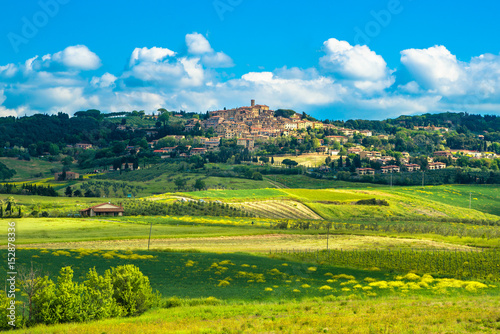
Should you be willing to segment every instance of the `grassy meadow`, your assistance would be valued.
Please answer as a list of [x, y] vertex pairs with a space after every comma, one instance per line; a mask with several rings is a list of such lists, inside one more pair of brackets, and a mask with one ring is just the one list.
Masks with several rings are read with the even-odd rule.
[[62, 163], [58, 162], [51, 162], [41, 159], [37, 158], [33, 158], [29, 161], [21, 160], [14, 158], [0, 157], [0, 162], [6, 165], [10, 169], [14, 169], [17, 173], [11, 178], [5, 182], [25, 181], [33, 179], [39, 179], [40, 177], [35, 175], [41, 173], [45, 177], [53, 176], [50, 170], [55, 168], [62, 171]]
[[29, 329], [29, 333], [37, 334], [46, 333], [117, 333], [163, 333], [167, 332], [188, 333], [249, 333], [262, 332], [338, 333], [353, 334], [376, 333], [401, 334], [420, 333], [497, 333], [500, 326], [499, 314], [500, 302], [497, 296], [441, 296], [437, 299], [433, 297], [382, 297], [370, 299], [349, 298], [339, 299], [329, 297], [300, 300], [290, 300], [280, 303], [264, 303], [220, 304], [212, 300], [199, 301], [202, 305], [185, 306], [153, 310], [137, 318], [113, 319], [81, 324], [66, 324], [51, 326], [37, 326]]

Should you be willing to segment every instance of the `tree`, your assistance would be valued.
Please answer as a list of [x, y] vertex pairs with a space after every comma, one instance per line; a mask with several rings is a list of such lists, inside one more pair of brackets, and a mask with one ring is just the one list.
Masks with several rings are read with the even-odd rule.
[[186, 180], [180, 177], [179, 177], [175, 179], [174, 182], [177, 188], [177, 190], [180, 190], [184, 188], [186, 184]]
[[27, 325], [31, 325], [34, 314], [33, 306], [33, 298], [44, 286], [40, 283], [44, 280], [40, 269], [33, 267], [33, 261], [30, 268], [28, 269], [25, 267], [21, 266], [18, 271], [18, 278], [20, 289], [25, 295], [27, 299], [28, 305], [28, 316]]
[[125, 150], [127, 146], [127, 144], [123, 142], [115, 142], [112, 147], [112, 151], [117, 155], [118, 155], [122, 154]]
[[[169, 121], [170, 116], [168, 111], [165, 110], [165, 112], [162, 112], [160, 116], [158, 117], [158, 121], [162, 123], [165, 128], [166, 126], [166, 125]], [[159, 111], [161, 110], [160, 108]]]
[[269, 157], [261, 156], [259, 159], [260, 161], [264, 163], [268, 163], [269, 161]]
[[72, 197], [73, 193], [71, 186], [67, 186], [67, 188], [65, 190], [65, 195], [68, 197]]
[[59, 146], [55, 144], [53, 144], [53, 143], [49, 145], [49, 152], [51, 155], [55, 155], [59, 154]]
[[10, 196], [9, 196], [6, 201], [7, 201], [7, 205], [5, 211], [6, 216], [8, 212], [9, 216], [10, 214], [11, 216], [14, 209], [15, 204], [15, 200], [14, 197]]
[[66, 157], [61, 160], [61, 161], [64, 167], [65, 166], [70, 166], [73, 162], [74, 158], [70, 156], [66, 156]]
[[286, 165], [289, 168], [293, 167], [291, 166], [296, 166], [299, 164], [295, 161], [290, 159], [284, 159], [282, 162], [282, 164]]
[[355, 167], [356, 168], [361, 168], [361, 160], [359, 154], [357, 154], [353, 159], [353, 164]]
[[251, 178], [255, 180], [263, 180], [263, 177], [261, 173], [259, 172], [253, 172], [252, 176]]
[[271, 164], [274, 165], [275, 161], [274, 162], [274, 157], [271, 157]]
[[74, 191], [73, 196], [76, 197], [82, 197], [82, 193], [80, 189], [78, 189]]
[[206, 188], [205, 182], [201, 179], [197, 179], [194, 185], [194, 188], [197, 190], [202, 190]]

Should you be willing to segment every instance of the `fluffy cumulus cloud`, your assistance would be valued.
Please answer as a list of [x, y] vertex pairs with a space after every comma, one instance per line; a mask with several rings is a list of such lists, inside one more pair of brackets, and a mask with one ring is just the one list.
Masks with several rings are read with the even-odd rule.
[[464, 77], [465, 73], [463, 64], [458, 61], [455, 55], [451, 54], [444, 46], [436, 46], [426, 49], [409, 49], [401, 51], [401, 62], [420, 86], [425, 89], [447, 95], [460, 94], [464, 93], [462, 85], [464, 82]]
[[384, 79], [388, 74], [387, 64], [384, 59], [366, 46], [351, 46], [347, 41], [340, 41], [334, 38], [332, 38], [324, 42], [324, 50], [326, 55], [320, 58], [320, 65], [328, 71], [339, 74], [347, 79], [362, 80], [370, 80], [372, 81]]
[[320, 58], [319, 62], [324, 71], [348, 82], [351, 81], [354, 86], [359, 89], [365, 91], [380, 91], [390, 86], [394, 83], [394, 79], [391, 74], [384, 59], [366, 46], [355, 45], [354, 47], [347, 42], [332, 38], [324, 42], [323, 49], [326, 55]]
[[93, 77], [90, 82], [91, 85], [97, 88], [104, 88], [113, 87], [115, 86], [115, 82], [118, 78], [112, 74], [108, 73], [106, 73], [99, 77]]
[[217, 53], [212, 53], [203, 55], [201, 59], [203, 64], [209, 68], [226, 68], [233, 67], [234, 65], [233, 61], [229, 56], [222, 52], [215, 52]]
[[453, 110], [475, 110], [486, 113], [496, 111], [500, 105], [500, 56], [491, 54], [480, 55], [467, 61], [461, 61], [443, 46], [435, 46], [424, 49], [410, 49], [401, 51], [401, 64], [398, 71], [390, 69], [383, 57], [366, 46], [354, 45], [332, 38], [323, 43], [323, 54], [313, 66], [305, 68], [283, 66], [272, 71], [256, 71], [245, 73], [237, 77], [229, 72], [235, 63], [227, 54], [212, 47], [206, 37], [197, 32], [185, 36], [187, 52], [177, 52], [165, 47], [137, 47], [129, 55], [123, 71], [114, 74], [102, 70], [100, 57], [84, 45], [71, 46], [51, 54], [35, 56], [20, 64], [0, 64], [0, 116], [30, 114], [36, 112], [52, 113], [63, 111], [72, 114], [78, 110], [97, 108], [108, 112], [138, 109], [152, 111], [161, 107], [197, 111], [239, 106], [253, 98], [274, 108], [290, 108], [315, 114], [315, 111], [333, 110], [334, 114], [320, 113], [320, 117], [344, 119], [354, 117], [375, 119], [407, 114]]
[[210, 45], [210, 44], [206, 38], [202, 35], [198, 33], [194, 33], [190, 34], [187, 34], [185, 38], [186, 44], [188, 49], [188, 53], [196, 55], [199, 55], [207, 53], [211, 53], [214, 51]]
[[101, 61], [99, 57], [93, 52], [89, 50], [86, 46], [82, 45], [77, 45], [68, 47], [62, 51], [56, 53], [51, 56], [46, 54], [45, 58], [48, 59], [52, 58], [52, 60], [61, 64], [68, 68], [80, 70], [93, 70], [98, 69], [101, 65]]
[[445, 46], [434, 46], [426, 49], [410, 49], [401, 51], [401, 63], [410, 74], [413, 80], [405, 85], [400, 86], [401, 89], [415, 94], [433, 96], [441, 96], [451, 109], [464, 110], [475, 109], [481, 112], [488, 108], [492, 112], [499, 108], [500, 96], [500, 56], [491, 54], [484, 54], [473, 58], [468, 62], [460, 61]]
[[150, 48], [142, 47], [144, 48], [135, 48], [130, 58], [129, 66], [131, 67], [138, 63], [143, 62], [157, 62], [162, 60], [167, 57], [171, 57], [175, 55], [175, 52], [165, 48], [154, 47]]

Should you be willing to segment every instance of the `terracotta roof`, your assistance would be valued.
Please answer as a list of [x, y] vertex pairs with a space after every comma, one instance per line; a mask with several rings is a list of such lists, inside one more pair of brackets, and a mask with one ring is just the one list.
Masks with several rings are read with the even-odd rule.
[[[80, 210], [80, 212], [88, 211], [92, 210], [95, 212], [124, 212], [124, 211], [123, 207], [114, 205], [109, 203], [101, 203], [103, 204], [99, 204], [86, 209]], [[114, 208], [100, 208], [101, 206], [105, 206], [103, 205], [114, 206]]]

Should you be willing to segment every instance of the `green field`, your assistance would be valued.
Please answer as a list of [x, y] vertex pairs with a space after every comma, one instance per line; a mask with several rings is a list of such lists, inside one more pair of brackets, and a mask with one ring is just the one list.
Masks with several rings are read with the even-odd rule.
[[287, 193], [279, 189], [243, 189], [241, 190], [209, 190], [196, 192], [182, 193], [177, 194], [179, 195], [188, 197], [215, 200], [217, 199], [226, 201], [229, 200], [233, 201], [244, 200], [250, 200], [267, 199], [265, 200], [287, 197]]
[[304, 201], [321, 202], [342, 202], [357, 201], [357, 200], [373, 198], [373, 196], [368, 193], [360, 191], [350, 191], [334, 190], [330, 189], [326, 190], [296, 189], [286, 189], [282, 191], [286, 193], [293, 197]]
[[[373, 270], [350, 269], [325, 265], [316, 265], [290, 260], [284, 260], [245, 254], [152, 251], [105, 251], [82, 249], [67, 250], [21, 249], [18, 253], [17, 266], [28, 266], [33, 259], [51, 277], [57, 276], [59, 269], [64, 266], [71, 266], [75, 272], [75, 279], [82, 281], [89, 268], [95, 267], [101, 275], [108, 268], [130, 263], [138, 266], [145, 275], [149, 277], [152, 287], [158, 290], [164, 296], [184, 298], [202, 298], [213, 297], [227, 301], [250, 302], [254, 301], [300, 299], [307, 297], [342, 296], [346, 297], [354, 294], [360, 298], [405, 294], [412, 295], [441, 295], [458, 294], [471, 295], [478, 294], [499, 295], [500, 289], [494, 284], [485, 284], [470, 280], [452, 280], [433, 277], [408, 275], [404, 272], [391, 273], [377, 269]], [[1, 256], [6, 262], [6, 253]], [[6, 274], [3, 268], [0, 274]]]
[[[213, 323], [212, 330], [237, 331], [244, 329], [251, 332], [275, 328], [281, 330], [294, 328], [299, 331], [314, 332], [336, 324], [342, 324], [335, 332], [363, 333], [375, 329], [372, 320], [387, 321], [394, 318], [390, 328], [386, 326], [384, 333], [399, 333], [434, 330], [468, 330], [475, 329], [481, 332], [495, 331], [498, 324], [498, 310], [500, 289], [497, 284], [470, 280], [451, 279], [411, 273], [388, 272], [373, 268], [369, 270], [353, 269], [242, 254], [182, 252], [106, 251], [79, 249], [70, 250], [20, 249], [17, 266], [27, 266], [33, 260], [53, 279], [62, 266], [73, 266], [76, 281], [82, 281], [89, 267], [94, 267], [100, 273], [112, 266], [124, 264], [136, 264], [149, 278], [152, 286], [167, 297], [163, 302], [169, 309], [157, 309], [135, 318], [107, 320], [76, 325], [37, 326], [30, 329], [29, 333], [100, 332], [114, 332], [136, 330], [158, 333], [177, 329], [207, 332], [208, 326]], [[401, 321], [401, 315], [408, 312], [408, 317], [416, 321], [411, 325]], [[380, 317], [381, 310], [385, 316]]]
[[153, 310], [137, 318], [121, 318], [81, 324], [67, 324], [51, 326], [36, 326], [28, 331], [35, 334], [48, 333], [111, 333], [116, 334], [127, 333], [164, 333], [168, 332], [185, 333], [253, 333], [276, 332], [309, 333], [328, 332], [347, 334], [382, 333], [395, 334], [426, 333], [497, 333], [500, 326], [498, 311], [500, 304], [498, 296], [476, 296], [458, 297], [441, 296], [437, 299], [433, 297], [419, 297], [395, 296], [368, 299], [345, 298], [335, 299], [327, 297], [300, 301], [292, 300], [279, 303], [254, 303], [232, 304], [215, 306], [207, 301], [197, 301], [203, 305], [188, 306], [190, 303], [182, 303], [180, 307]]
[[[377, 187], [365, 186], [310, 189], [261, 187], [252, 190], [252, 180], [224, 178], [225, 181], [242, 180], [241, 188], [187, 192], [168, 192], [150, 197], [156, 180], [163, 178], [164, 184], [172, 183], [173, 174], [167, 173], [149, 180], [89, 180], [104, 182], [123, 182], [146, 186], [147, 199], [162, 205], [186, 198], [190, 200], [219, 201], [260, 213], [262, 217], [158, 216], [133, 216], [93, 218], [16, 218], [16, 266], [28, 266], [33, 262], [55, 281], [61, 266], [71, 266], [75, 272], [75, 280], [81, 282], [90, 268], [94, 267], [102, 275], [106, 269], [125, 264], [136, 264], [163, 297], [160, 307], [135, 318], [112, 319], [90, 323], [32, 327], [30, 333], [102, 332], [115, 333], [136, 329], [151, 332], [186, 330], [203, 333], [276, 331], [360, 333], [467, 332], [493, 333], [500, 328], [499, 299], [500, 294], [499, 275], [500, 226], [498, 216], [499, 199], [494, 186]], [[122, 199], [16, 196], [16, 203], [28, 209], [45, 210], [51, 214], [66, 214], [105, 201], [119, 203]], [[383, 200], [389, 205], [361, 205], [355, 202], [372, 199]], [[468, 192], [473, 192], [473, 206], [468, 208]], [[321, 217], [306, 216], [296, 219], [308, 210]], [[1, 219], [0, 224], [5, 227], [9, 220]], [[0, 242], [0, 248], [7, 248], [5, 240]], [[5, 275], [6, 268], [1, 267], [0, 274]], [[150, 226], [152, 238], [148, 248]], [[0, 257], [6, 262], [6, 251]], [[1, 195], [1, 200], [11, 195]]]
[[48, 161], [36, 158], [32, 158], [30, 161], [20, 160], [13, 158], [0, 157], [0, 162], [6, 165], [10, 169], [14, 169], [17, 173], [10, 179], [4, 182], [19, 181], [24, 181], [37, 178], [36, 174], [41, 173], [44, 177], [48, 177], [53, 176], [50, 170], [55, 168], [62, 171], [62, 164], [59, 162], [48, 162]]
[[[436, 187], [427, 187], [423, 190], [419, 188], [379, 188], [349, 189], [267, 189], [245, 190], [214, 190], [175, 194], [191, 198], [209, 200], [219, 200], [229, 203], [252, 202], [253, 206], [258, 205], [259, 201], [282, 200], [295, 200], [303, 203], [325, 219], [329, 220], [342, 219], [388, 219], [399, 218], [423, 220], [427, 219], [434, 220], [443, 218], [499, 220], [495, 214], [500, 206], [500, 199], [496, 197], [493, 187], [485, 187], [477, 186], [472, 188], [478, 196], [485, 196], [484, 206], [471, 209], [454, 205], [454, 198], [449, 196], [449, 200], [443, 200], [442, 196], [431, 196], [427, 189], [440, 189]], [[372, 205], [352, 205], [355, 201], [373, 198], [387, 201], [390, 206]], [[163, 195], [157, 198], [169, 198]]]
[[[150, 220], [155, 221], [153, 238], [186, 238], [205, 237], [251, 235], [269, 233], [269, 229], [253, 227], [249, 224], [227, 227], [222, 224], [196, 224], [183, 221], [174, 217], [164, 217], [156, 220], [144, 218], [118, 220], [114, 221], [107, 219], [55, 218], [35, 218], [13, 219], [16, 223], [17, 235], [17, 244], [23, 244], [73, 242], [108, 240], [141, 239], [148, 239], [150, 226]], [[1, 220], [1, 225], [6, 228], [8, 220]], [[7, 241], [1, 240], [0, 245], [6, 245]], [[144, 248], [148, 247], [145, 241]]]
[[426, 186], [425, 188], [415, 187], [411, 188], [405, 187], [399, 187], [394, 189], [394, 192], [408, 194], [412, 196], [424, 199], [443, 203], [463, 208], [469, 208], [469, 203], [472, 209], [495, 215], [500, 216], [500, 187], [497, 185], [444, 185], [442, 186]]

